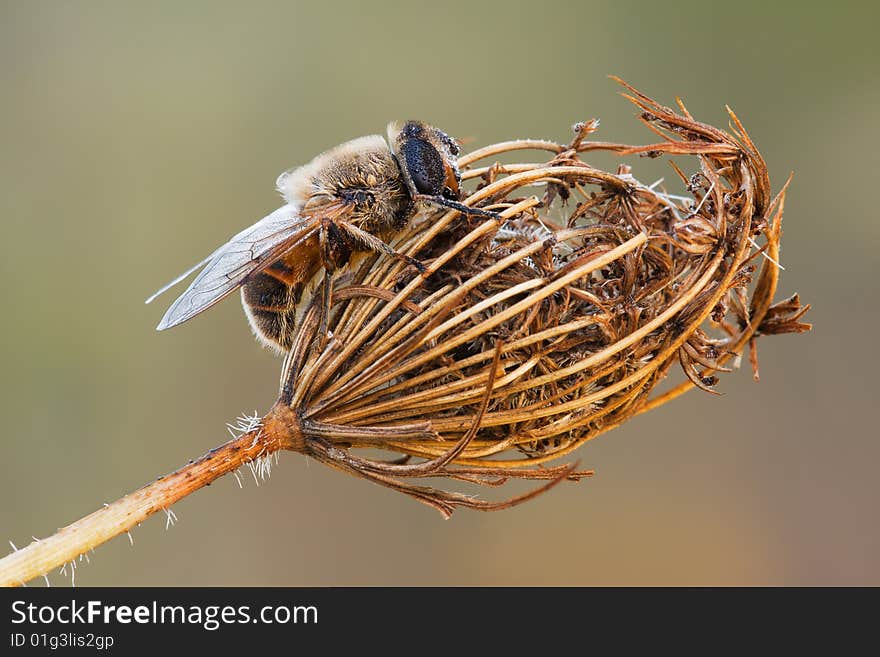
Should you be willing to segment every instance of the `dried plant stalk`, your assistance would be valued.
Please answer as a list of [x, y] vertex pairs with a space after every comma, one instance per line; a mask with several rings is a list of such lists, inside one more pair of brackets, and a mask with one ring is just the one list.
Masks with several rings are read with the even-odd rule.
[[[757, 378], [756, 337], [809, 330], [797, 295], [774, 305], [785, 187], [773, 198], [765, 162], [731, 110], [731, 133], [695, 121], [680, 101], [678, 111], [659, 104], [622, 82], [645, 125], [660, 136], [658, 143], [637, 147], [589, 140], [599, 122], [577, 124], [570, 144], [523, 139], [491, 145], [459, 158], [465, 179], [477, 183], [466, 204], [498, 212], [504, 220], [469, 220], [452, 211], [414, 222], [396, 238], [394, 248], [424, 262], [424, 273], [384, 255], [361, 256], [335, 283], [327, 333], [321, 333], [320, 303], [310, 307], [283, 367], [279, 399], [256, 430], [220, 448], [222, 467], [201, 467], [200, 478], [188, 475], [190, 465], [175, 473], [176, 488], [162, 479], [67, 528], [55, 536], [51, 555], [39, 541], [0, 561], [0, 583], [15, 584], [65, 562], [113, 535], [112, 522], [117, 534], [235, 467], [282, 448], [301, 452], [333, 467], [405, 493], [449, 516], [457, 506], [490, 511], [520, 503], [567, 479], [577, 480], [590, 474], [571, 463], [548, 465], [637, 414], [671, 400], [694, 386], [713, 393], [719, 372], [749, 346]], [[601, 150], [627, 155], [690, 157], [695, 169], [690, 176], [671, 161], [688, 194], [674, 195], [639, 182], [624, 164], [613, 174], [587, 165], [583, 154]], [[513, 478], [544, 482], [524, 495], [496, 502], [412, 482], [433, 477], [497, 487]], [[652, 398], [652, 392], [675, 364], [684, 372], [684, 383]], [[512, 152], [552, 155], [535, 162], [500, 165], [491, 159]], [[363, 449], [391, 452], [387, 460], [365, 456]]]

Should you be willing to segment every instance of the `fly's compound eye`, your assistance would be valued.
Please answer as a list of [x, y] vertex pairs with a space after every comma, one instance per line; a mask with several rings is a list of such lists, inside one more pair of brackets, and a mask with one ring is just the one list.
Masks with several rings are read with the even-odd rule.
[[438, 195], [444, 188], [446, 175], [443, 160], [436, 148], [426, 141], [419, 139], [409, 139], [403, 144], [402, 151], [405, 160], [407, 171], [417, 191], [422, 194], [431, 195]]

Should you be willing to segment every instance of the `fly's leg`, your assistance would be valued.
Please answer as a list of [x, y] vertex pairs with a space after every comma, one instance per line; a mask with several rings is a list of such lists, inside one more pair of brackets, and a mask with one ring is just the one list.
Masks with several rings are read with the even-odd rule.
[[394, 250], [392, 247], [376, 236], [371, 234], [344, 220], [337, 220], [335, 223], [341, 231], [345, 232], [350, 239], [366, 250], [382, 253], [401, 260], [406, 263], [413, 266], [421, 273], [426, 273], [426, 268], [423, 263], [412, 257]]

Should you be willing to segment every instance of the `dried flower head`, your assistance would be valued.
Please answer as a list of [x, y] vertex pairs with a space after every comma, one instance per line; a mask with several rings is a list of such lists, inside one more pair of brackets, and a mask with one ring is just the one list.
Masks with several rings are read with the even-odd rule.
[[[663, 140], [640, 148], [588, 139], [598, 121], [577, 124], [570, 144], [520, 139], [486, 147], [459, 158], [464, 180], [477, 183], [465, 204], [499, 212], [503, 221], [462, 217], [457, 211], [433, 214], [413, 223], [395, 239], [394, 248], [427, 264], [424, 274], [388, 255], [364, 255], [336, 280], [326, 334], [322, 329], [321, 304], [313, 303], [284, 363], [279, 400], [264, 420], [264, 429], [285, 438], [284, 445], [334, 467], [403, 492], [449, 515], [458, 506], [487, 510], [518, 504], [563, 480], [587, 476], [572, 464], [548, 465], [600, 434], [694, 386], [713, 393], [719, 372], [750, 345], [756, 375], [755, 337], [810, 329], [798, 321], [805, 311], [796, 296], [774, 306], [784, 191], [772, 198], [766, 164], [732, 111], [732, 134], [694, 120], [681, 102], [678, 111], [662, 106], [628, 86], [628, 97], [641, 111], [640, 120]], [[581, 156], [599, 150], [653, 157], [688, 156], [695, 170], [689, 174], [670, 160], [688, 193], [678, 196], [639, 181], [625, 164], [612, 173], [589, 166]], [[461, 493], [415, 484], [410, 480], [436, 476], [497, 487], [512, 477], [546, 482], [527, 494], [500, 502], [486, 502]], [[653, 398], [650, 394], [677, 362], [686, 377], [683, 384]], [[539, 161], [501, 165], [491, 158], [520, 151]], [[389, 460], [369, 458], [359, 451], [374, 447], [394, 454]]]

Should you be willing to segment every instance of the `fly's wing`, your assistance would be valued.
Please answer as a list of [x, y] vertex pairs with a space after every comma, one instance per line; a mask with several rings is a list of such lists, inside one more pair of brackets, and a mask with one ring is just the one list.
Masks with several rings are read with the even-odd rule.
[[184, 322], [212, 306], [240, 287], [250, 275], [265, 268], [294, 246], [314, 234], [320, 224], [320, 217], [301, 215], [292, 205], [285, 205], [238, 234], [196, 266], [170, 283], [148, 299], [148, 303], [203, 265], [203, 269], [186, 290], [170, 307], [156, 329], [164, 330]]

